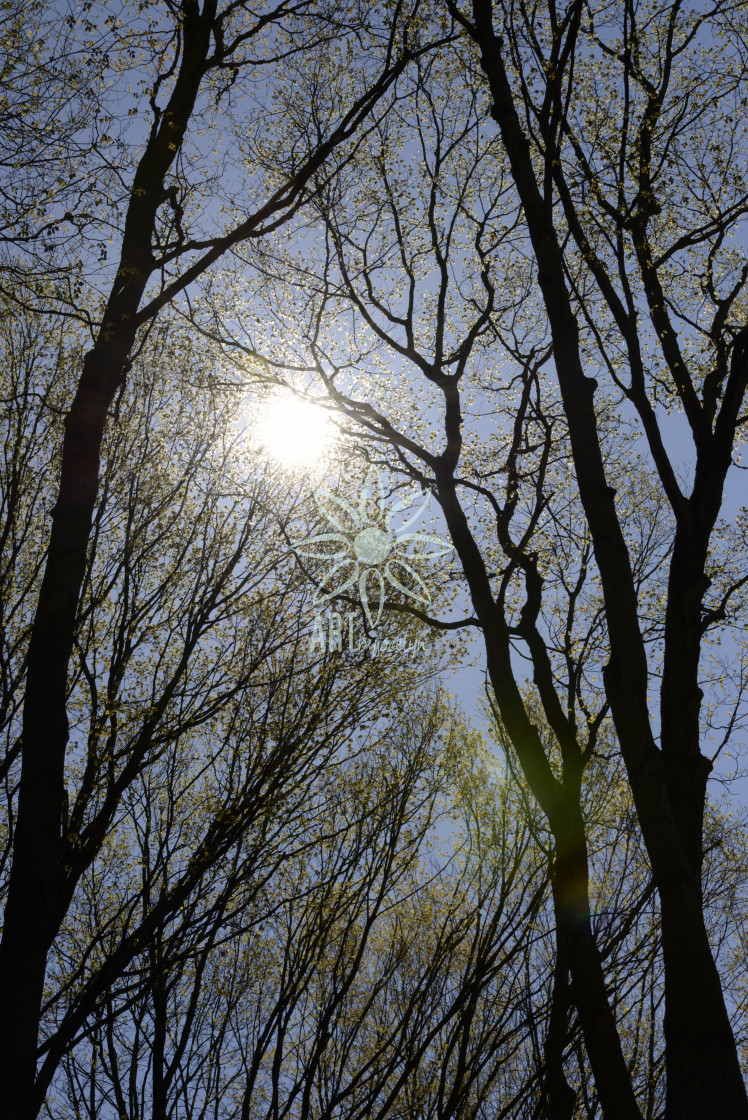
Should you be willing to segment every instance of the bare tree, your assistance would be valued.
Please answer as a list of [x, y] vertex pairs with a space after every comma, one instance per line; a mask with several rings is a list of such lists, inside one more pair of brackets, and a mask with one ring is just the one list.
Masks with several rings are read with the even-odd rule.
[[[661, 906], [668, 1116], [745, 1115], [746, 1102], [735, 1042], [704, 919], [702, 890], [703, 824], [711, 720], [702, 722], [705, 639], [738, 608], [747, 577], [740, 527], [714, 531], [743, 418], [745, 271], [727, 242], [745, 215], [744, 177], [733, 170], [713, 191], [691, 168], [691, 152], [703, 143], [716, 170], [736, 148], [742, 122], [729, 117], [707, 142], [705, 130], [741, 88], [743, 43], [733, 7], [689, 14], [672, 4], [640, 28], [635, 7], [599, 16], [580, 4], [534, 8], [477, 4], [471, 12], [449, 5], [466, 32], [465, 43], [423, 63], [402, 112], [390, 115], [350, 174], [320, 196], [317, 267], [302, 273], [281, 243], [265, 264], [279, 322], [303, 330], [308, 344], [297, 369], [314, 373], [349, 424], [390, 467], [417, 479], [437, 496], [470, 593], [472, 619], [484, 636], [490, 684], [504, 732], [552, 832], [559, 985], [575, 1005], [603, 1112], [608, 1117], [640, 1116], [647, 1087], [636, 1084], [591, 914], [588, 835], [582, 808], [585, 775], [600, 749], [600, 730], [611, 713]], [[681, 407], [692, 435], [690, 482], [681, 482], [668, 450], [664, 406]], [[741, 728], [744, 671], [737, 666], [714, 756]], [[234, 339], [266, 370], [289, 365], [268, 341], [234, 332]], [[552, 1114], [569, 1115], [569, 1095], [559, 1076]], [[715, 66], [708, 36], [724, 37], [727, 64]], [[681, 195], [694, 201], [686, 233], [676, 205]], [[529, 704], [518, 657], [526, 659], [534, 700]], [[608, 107], [625, 107], [622, 133]]]
[[[309, 851], [303, 816], [324, 773], [361, 753], [356, 728], [386, 715], [405, 677], [384, 672], [366, 656], [346, 665], [310, 650], [308, 591], [285, 539], [291, 525], [300, 536], [309, 532], [308, 505], [292, 487], [279, 494], [277, 473], [246, 451], [233, 392], [211, 390], [210, 354], [197, 351], [175, 322], [151, 334], [149, 345], [133, 368], [105, 442], [102, 484], [95, 514], [66, 694], [70, 725], [65, 778], [63, 823], [66, 848], [40, 1018], [39, 1067], [29, 1108], [38, 1111], [61, 1059], [105, 1000], [132, 999], [149, 981], [139, 961], [161, 945], [165, 930], [194, 954], [210, 943], [250, 879], [263, 886], [294, 850]], [[3, 833], [4, 895], [18, 826], [14, 811], [20, 774], [21, 697], [31, 624], [29, 605], [42, 577], [39, 553], [61, 445], [49, 434], [76, 369], [77, 350], [60, 343], [51, 373], [39, 359], [40, 346], [48, 353], [58, 329], [44, 318], [34, 334], [28, 313], [18, 311], [5, 317], [6, 417], [12, 437], [3, 469], [5, 564], [3, 571], [4, 784], [8, 811]], [[414, 668], [410, 687], [430, 676]]]
[[[68, 829], [84, 823], [80, 811], [66, 820], [65, 773], [69, 734], [69, 675], [98, 489], [102, 438], [116, 395], [123, 388], [140, 339], [162, 310], [233, 245], [259, 238], [300, 207], [313, 176], [352, 138], [383, 99], [418, 49], [417, 5], [374, 13], [365, 6], [341, 13], [327, 3], [272, 4], [257, 10], [244, 3], [185, 2], [111, 13], [88, 5], [66, 17], [83, 39], [80, 50], [96, 50], [98, 36], [106, 31], [111, 53], [103, 52], [103, 77], [110, 99], [90, 101], [92, 130], [99, 126], [102, 103], [111, 128], [84, 151], [105, 170], [101, 194], [86, 195], [97, 210], [91, 230], [82, 201], [78, 213], [54, 214], [49, 229], [64, 234], [78, 223], [88, 239], [68, 247], [84, 253], [84, 266], [95, 265], [84, 247], [99, 238], [102, 291], [98, 307], [92, 297], [72, 292], [93, 332], [74, 394], [67, 404], [50, 533], [26, 657], [21, 771], [12, 840], [13, 850], [0, 949], [0, 1000], [4, 1008], [0, 1049], [6, 1109], [12, 1117], [29, 1117], [47, 955], [68, 905], [67, 875], [85, 847]], [[315, 67], [335, 68], [334, 47], [346, 49], [352, 39], [365, 59], [355, 70], [344, 69], [335, 99], [323, 83], [309, 105], [303, 124], [285, 148], [274, 147], [273, 121], [292, 117], [282, 100], [282, 81], [263, 103], [253, 97], [259, 76], [291, 75], [313, 56]], [[229, 156], [240, 186], [228, 206], [207, 193], [219, 164]], [[32, 273], [17, 269], [10, 297], [50, 305]], [[65, 144], [54, 172], [70, 180], [79, 172]], [[85, 80], [77, 92], [84, 101], [71, 109], [72, 134], [88, 106]], [[10, 84], [30, 78], [22, 63], [11, 70]], [[49, 98], [38, 99], [31, 88], [30, 108], [44, 111]], [[115, 266], [108, 270], [109, 243], [117, 242]], [[23, 221], [47, 220], [31, 207]], [[222, 127], [232, 139], [227, 149]], [[132, 104], [120, 113], [122, 99]]]
[[[530, 834], [507, 796], [498, 806], [479, 751], [452, 723], [443, 702], [424, 694], [359, 743], [355, 752], [329, 766], [259, 846], [251, 829], [243, 842], [258, 853], [237, 882], [230, 906], [210, 909], [208, 936], [196, 941], [194, 914], [166, 926], [152, 939], [122, 986], [110, 990], [65, 1059], [52, 1115], [200, 1116], [217, 1111], [226, 1116], [318, 1117], [459, 1116], [481, 1113], [481, 1101], [495, 1101], [496, 1084], [525, 1040], [523, 940], [515, 935], [540, 912], [547, 890], [546, 863], [530, 846]], [[433, 850], [432, 828], [449, 812], [461, 842], [446, 860]], [[483, 818], [480, 848], [474, 825], [458, 823], [468, 808], [464, 793], [471, 780], [482, 784], [468, 811]], [[102, 917], [89, 904], [84, 909], [96, 932]], [[141, 830], [150, 815], [141, 803], [137, 815]], [[142, 850], [137, 863], [150, 869], [151, 854]], [[269, 874], [269, 852], [283, 853]], [[161, 828], [177, 828], [178, 812]]]

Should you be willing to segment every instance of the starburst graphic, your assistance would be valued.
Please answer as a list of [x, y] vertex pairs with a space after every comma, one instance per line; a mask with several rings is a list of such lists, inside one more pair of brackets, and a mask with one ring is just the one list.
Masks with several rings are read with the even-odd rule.
[[[403, 498], [388, 509], [377, 469], [371, 468], [361, 489], [356, 507], [327, 490], [317, 489], [314, 493], [318, 509], [336, 531], [316, 535], [303, 542], [297, 550], [303, 557], [324, 560], [332, 564], [317, 588], [318, 601], [326, 603], [356, 586], [367, 619], [371, 627], [376, 627], [382, 613], [387, 585], [419, 605], [429, 605], [432, 597], [424, 581], [411, 564], [412, 560], [429, 559], [443, 554], [451, 549], [440, 538], [421, 531], [408, 531], [424, 512], [429, 502], [428, 494], [414, 508], [414, 499]], [[394, 528], [401, 515], [406, 517]]]

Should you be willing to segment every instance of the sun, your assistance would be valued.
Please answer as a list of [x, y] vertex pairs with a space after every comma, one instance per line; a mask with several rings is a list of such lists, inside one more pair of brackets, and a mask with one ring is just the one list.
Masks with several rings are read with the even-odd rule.
[[325, 412], [320, 407], [297, 398], [288, 393], [275, 395], [267, 404], [259, 417], [258, 426], [259, 440], [266, 454], [287, 469], [311, 469], [323, 463], [335, 441], [336, 435], [335, 429]]

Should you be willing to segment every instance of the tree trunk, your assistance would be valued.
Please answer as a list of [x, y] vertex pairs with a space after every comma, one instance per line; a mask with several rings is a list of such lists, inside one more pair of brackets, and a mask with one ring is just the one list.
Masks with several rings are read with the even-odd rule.
[[569, 1015], [570, 993], [568, 981], [568, 966], [560, 939], [557, 935], [557, 957], [554, 971], [550, 1013], [544, 1049], [544, 1057], [546, 1070], [545, 1085], [545, 1114], [548, 1120], [573, 1120], [577, 1096], [566, 1081], [563, 1065], [563, 1054], [566, 1038]]
[[22, 736], [22, 767], [13, 855], [0, 955], [0, 1074], [5, 1116], [10, 1120], [30, 1120], [35, 1111], [31, 1103], [36, 1067], [37, 1039], [47, 955], [59, 925], [60, 888], [64, 874], [63, 808], [65, 799], [64, 768], [68, 731], [66, 712], [67, 669], [72, 649], [75, 618], [85, 567], [89, 535], [98, 483], [100, 450], [106, 416], [124, 365], [128, 344], [121, 341], [119, 346], [101, 345], [87, 354], [77, 393], [65, 422], [60, 485], [52, 522], [47, 561], [30, 641]]
[[737, 1058], [735, 1043], [703, 920], [700, 877], [688, 882], [661, 886], [660, 891], [665, 979], [665, 1026], [667, 1069], [666, 1114], [669, 1120], [702, 1120], [713, 1117], [723, 1120], [743, 1120], [746, 1115], [745, 1088]]
[[163, 963], [161, 949], [161, 930], [151, 957], [153, 1017], [152, 1070], [152, 1085], [151, 1120], [168, 1120], [167, 1103], [167, 1089], [166, 1048], [168, 1011], [166, 978], [163, 971]]
[[591, 927], [587, 845], [579, 806], [569, 811], [566, 825], [556, 838], [556, 855], [553, 876], [553, 891], [559, 957], [567, 961], [571, 977], [571, 994], [579, 1015], [586, 1047], [605, 1120], [642, 1120], [623, 1055], [614, 1015], [609, 1003], [602, 964]]

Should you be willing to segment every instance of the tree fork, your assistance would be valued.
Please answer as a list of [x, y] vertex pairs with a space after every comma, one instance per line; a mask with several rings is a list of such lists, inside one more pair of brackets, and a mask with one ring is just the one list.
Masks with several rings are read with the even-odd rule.
[[[602, 582], [612, 648], [605, 683], [643, 834], [662, 901], [663, 947], [667, 994], [676, 1001], [665, 1021], [668, 1070], [668, 1120], [702, 1120], [705, 1115], [718, 1115], [737, 1120], [748, 1119], [748, 1100], [720, 984], [699, 905], [699, 921], [694, 913], [697, 891], [670, 800], [661, 756], [654, 743], [648, 712], [646, 658], [638, 622], [635, 591], [627, 549], [605, 474], [592, 397], [596, 385], [584, 376], [579, 347], [578, 330], [565, 282], [562, 255], [551, 214], [542, 197], [503, 61], [501, 39], [494, 33], [492, 0], [473, 0], [473, 23], [469, 23], [450, 0], [449, 8], [475, 41], [494, 102], [492, 114], [498, 124], [525, 216], [538, 267], [538, 278], [551, 328], [562, 399], [568, 423], [580, 495], [591, 532]], [[673, 1081], [688, 1072], [689, 1093], [680, 1092]], [[695, 984], [704, 1003], [682, 997]]]

